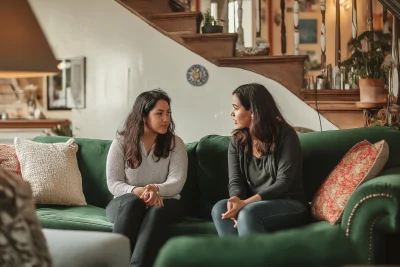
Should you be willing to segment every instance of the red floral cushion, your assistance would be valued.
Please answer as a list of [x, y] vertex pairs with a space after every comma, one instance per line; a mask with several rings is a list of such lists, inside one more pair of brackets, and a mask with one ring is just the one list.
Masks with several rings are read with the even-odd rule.
[[359, 185], [377, 176], [383, 169], [389, 157], [389, 148], [386, 142], [383, 140], [374, 144], [364, 140], [353, 146], [345, 155], [325, 180], [314, 197], [311, 207], [311, 211], [314, 218], [318, 220], [324, 220], [329, 221], [332, 226], [341, 219], [344, 208], [350, 196]]
[[17, 157], [16, 151], [14, 146], [10, 145], [0, 144], [0, 168], [2, 168], [6, 170], [14, 173], [20, 176], [22, 176], [21, 172], [20, 163]]

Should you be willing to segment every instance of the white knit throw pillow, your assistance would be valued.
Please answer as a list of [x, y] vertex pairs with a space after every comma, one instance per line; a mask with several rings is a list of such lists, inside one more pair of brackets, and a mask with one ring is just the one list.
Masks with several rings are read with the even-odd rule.
[[66, 143], [41, 143], [15, 137], [14, 142], [17, 156], [20, 162], [22, 177], [24, 180], [30, 183], [36, 204], [48, 204], [74, 206], [80, 206], [87, 205], [82, 187], [82, 178], [78, 166], [76, 155], [78, 150], [78, 146], [73, 138], [69, 139]]

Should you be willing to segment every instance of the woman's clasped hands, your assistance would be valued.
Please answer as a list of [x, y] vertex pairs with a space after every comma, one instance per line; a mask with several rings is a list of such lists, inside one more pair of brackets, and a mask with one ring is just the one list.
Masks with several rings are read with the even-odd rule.
[[235, 196], [230, 198], [229, 198], [227, 202], [227, 212], [223, 213], [222, 215], [222, 219], [232, 219], [234, 222], [234, 226], [236, 229], [237, 225], [237, 216], [239, 211], [245, 206], [245, 202], [239, 198]]
[[159, 190], [157, 186], [152, 184], [149, 184], [144, 187], [138, 192], [137, 192], [140, 197], [145, 203], [147, 207], [156, 206], [164, 206], [163, 200], [160, 196], [158, 192]]

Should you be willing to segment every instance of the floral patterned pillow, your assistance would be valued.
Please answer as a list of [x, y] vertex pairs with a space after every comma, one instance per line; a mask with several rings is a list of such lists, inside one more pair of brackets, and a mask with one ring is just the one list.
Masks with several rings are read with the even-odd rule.
[[387, 143], [383, 140], [374, 144], [364, 140], [353, 146], [345, 155], [325, 180], [314, 197], [311, 207], [311, 211], [314, 218], [318, 220], [327, 220], [332, 225], [341, 220], [342, 214], [346, 204], [351, 195], [358, 186], [367, 181], [376, 177], [383, 169], [389, 157], [389, 148]]
[[0, 144], [0, 168], [2, 168], [6, 170], [14, 173], [20, 176], [21, 176], [21, 170], [20, 163], [17, 156], [15, 148], [13, 145], [10, 145]]

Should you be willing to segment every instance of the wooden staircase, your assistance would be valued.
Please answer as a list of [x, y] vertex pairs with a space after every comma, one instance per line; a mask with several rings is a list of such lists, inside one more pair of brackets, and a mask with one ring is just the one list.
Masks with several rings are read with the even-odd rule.
[[355, 90], [348, 91], [340, 90], [302, 90], [303, 79], [304, 75], [304, 63], [308, 56], [296, 56], [292, 55], [282, 56], [235, 56], [235, 49], [238, 36], [234, 34], [220, 33], [222, 34], [200, 34], [200, 26], [203, 18], [201, 12], [172, 12], [167, 0], [114, 0], [134, 14], [139, 17], [152, 27], [168, 37], [174, 40], [183, 46], [218, 66], [240, 68], [254, 72], [276, 81], [281, 84], [306, 103], [313, 108], [319, 111], [326, 119], [330, 121], [339, 128], [351, 128], [363, 126], [363, 112], [355, 107], [355, 102], [359, 101], [359, 91]]
[[362, 111], [356, 107], [355, 103], [360, 101], [359, 90], [334, 90], [331, 89], [327, 90], [302, 90], [301, 95], [303, 101], [310, 106], [321, 113], [324, 117], [339, 128], [343, 129], [359, 127], [364, 127], [364, 120]]
[[[235, 57], [235, 50], [237, 38], [237, 34], [200, 34], [200, 26], [203, 18], [201, 12], [172, 12], [167, 0], [115, 0], [121, 5], [139, 17], [151, 26], [195, 53], [218, 66], [240, 68], [254, 72], [279, 82], [297, 96], [301, 99], [301, 90], [303, 82], [304, 72], [304, 63], [308, 56], [267, 56], [245, 57]], [[290, 79], [288, 79], [288, 73], [290, 73]]]

